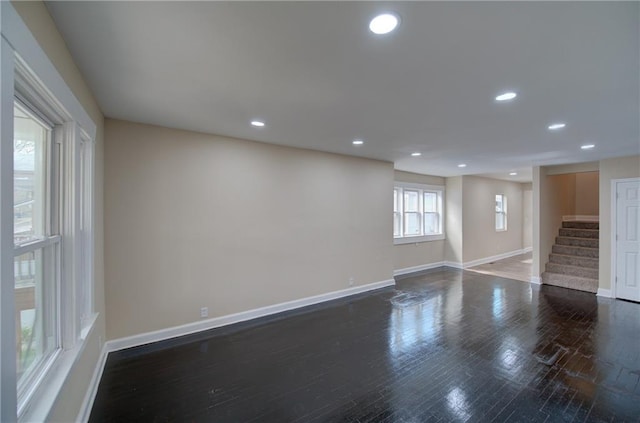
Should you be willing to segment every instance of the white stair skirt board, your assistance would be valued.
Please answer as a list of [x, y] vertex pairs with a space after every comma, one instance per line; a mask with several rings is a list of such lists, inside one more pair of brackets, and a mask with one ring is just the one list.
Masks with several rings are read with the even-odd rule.
[[395, 285], [394, 278], [382, 281], [354, 287], [346, 289], [263, 307], [233, 314], [199, 321], [155, 331], [140, 334], [108, 341], [106, 344], [107, 352], [111, 352], [182, 336], [266, 316], [303, 307], [349, 296], [386, 287]]
[[612, 293], [613, 292], [609, 289], [598, 288], [597, 294], [595, 295], [607, 298], [613, 298]]
[[566, 215], [562, 216], [562, 221], [574, 221], [593, 222], [599, 222], [599, 215]]
[[396, 270], [394, 270], [393, 275], [394, 277], [411, 273], [432, 269], [440, 267], [445, 266], [445, 262], [437, 262], [433, 263], [422, 265], [405, 268]]

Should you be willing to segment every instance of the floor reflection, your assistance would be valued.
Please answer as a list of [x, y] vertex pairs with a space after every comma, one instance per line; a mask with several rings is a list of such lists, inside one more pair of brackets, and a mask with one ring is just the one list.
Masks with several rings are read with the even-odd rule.
[[299, 310], [110, 354], [102, 377], [91, 416], [90, 422], [136, 421], [213, 422], [471, 422], [638, 421], [640, 414], [640, 305], [598, 298], [591, 294], [548, 286], [534, 287], [526, 283], [478, 273], [442, 268], [399, 279], [395, 288], [384, 289]]

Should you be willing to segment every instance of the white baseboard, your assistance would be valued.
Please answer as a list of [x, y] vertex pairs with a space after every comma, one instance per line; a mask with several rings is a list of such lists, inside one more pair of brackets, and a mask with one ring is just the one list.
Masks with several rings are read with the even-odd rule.
[[533, 247], [531, 246], [532, 247], [527, 247], [522, 250], [523, 254], [526, 253], [532, 252], [533, 251]]
[[530, 283], [538, 285], [541, 285], [541, 277], [537, 276], [531, 276]]
[[395, 285], [394, 278], [382, 281], [318, 295], [241, 312], [186, 324], [108, 341], [105, 345], [107, 352], [111, 352], [195, 333], [274, 314], [324, 302], [382, 288]]
[[99, 385], [105, 366], [108, 353], [106, 343], [102, 347], [99, 359], [94, 370], [91, 380], [80, 409], [76, 421], [83, 423], [88, 422], [93, 404], [96, 396]]
[[524, 254], [525, 251], [521, 249], [516, 250], [500, 254], [493, 256], [483, 258], [467, 262], [464, 262], [462, 266], [464, 269], [488, 263], [495, 261], [504, 259], [509, 258], [515, 256]]
[[599, 215], [563, 215], [562, 218], [563, 221], [576, 221], [595, 222], [599, 222]]
[[463, 264], [459, 262], [448, 261], [444, 261], [443, 264], [444, 266], [453, 268], [458, 269], [463, 269]]
[[416, 266], [394, 270], [393, 277], [426, 270], [444, 266], [446, 262], [438, 262], [432, 263]]
[[599, 296], [609, 298], [613, 298], [612, 291], [609, 289], [598, 288], [597, 292], [597, 296]]

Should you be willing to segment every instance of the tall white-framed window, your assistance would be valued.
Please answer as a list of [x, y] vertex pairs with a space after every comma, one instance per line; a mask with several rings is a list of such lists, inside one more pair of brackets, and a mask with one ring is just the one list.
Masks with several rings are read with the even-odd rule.
[[0, 307], [2, 334], [0, 341], [0, 380], [2, 395], [0, 403], [0, 421], [45, 421], [72, 366], [79, 354], [96, 318], [93, 308], [93, 184], [95, 125], [31, 35], [9, 3], [1, 4], [3, 22], [13, 23], [2, 27], [0, 62], [2, 74], [0, 96], [0, 128], [3, 142], [0, 146], [0, 240], [2, 247], [0, 270], [3, 282], [0, 287]]
[[412, 243], [444, 239], [444, 187], [418, 184], [404, 183], [397, 182], [394, 187], [393, 201], [394, 205], [394, 215], [393, 219], [394, 225], [394, 244]]
[[503, 194], [496, 194], [495, 197], [495, 227], [496, 231], [507, 231], [507, 197]]
[[54, 125], [40, 115], [39, 111], [31, 105], [16, 98], [14, 102], [14, 135], [13, 140], [14, 162], [13, 182], [14, 275], [16, 342], [17, 395], [19, 405], [25, 403], [35, 386], [37, 380], [55, 358], [61, 348], [59, 319], [60, 315], [60, 305], [58, 298], [61, 265], [60, 260], [60, 248], [61, 242], [58, 205], [59, 181], [59, 146], [53, 142]]

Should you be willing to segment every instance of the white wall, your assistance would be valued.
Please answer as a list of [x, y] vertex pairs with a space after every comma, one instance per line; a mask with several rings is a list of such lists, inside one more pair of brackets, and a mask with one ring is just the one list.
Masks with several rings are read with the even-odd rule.
[[604, 160], [600, 161], [600, 176], [599, 180], [600, 192], [599, 200], [600, 220], [600, 229], [599, 244], [600, 248], [599, 261], [599, 288], [607, 290], [611, 288], [611, 234], [614, 229], [611, 224], [612, 215], [611, 192], [611, 180], [618, 179], [640, 177], [640, 155], [635, 156], [625, 157]]
[[392, 163], [284, 147], [107, 119], [106, 123], [105, 180], [107, 336], [111, 339], [167, 328], [200, 320], [200, 307], [208, 307], [211, 318], [348, 288], [351, 276], [357, 286], [391, 279], [393, 272], [392, 195], [394, 176]]
[[[431, 241], [419, 243], [394, 245], [393, 249], [394, 253], [394, 270], [397, 271], [427, 265], [434, 263], [440, 263], [444, 261], [444, 251], [446, 240]], [[444, 186], [445, 184], [445, 178], [399, 171], [395, 170], [394, 177], [396, 182], [402, 182]], [[446, 224], [446, 203], [445, 205], [445, 226]]]
[[103, 223], [103, 116], [91, 92], [74, 62], [44, 3], [39, 1], [29, 2], [17, 1], [12, 4], [64, 80], [95, 123], [97, 128], [95, 152], [95, 179], [94, 183], [95, 209], [94, 279], [95, 283], [94, 298], [94, 306], [99, 315], [93, 331], [87, 340], [85, 348], [73, 366], [72, 370], [59, 393], [49, 418], [50, 422], [66, 422], [75, 421], [100, 355], [102, 341], [105, 337], [104, 276], [103, 247], [104, 232]]

